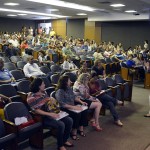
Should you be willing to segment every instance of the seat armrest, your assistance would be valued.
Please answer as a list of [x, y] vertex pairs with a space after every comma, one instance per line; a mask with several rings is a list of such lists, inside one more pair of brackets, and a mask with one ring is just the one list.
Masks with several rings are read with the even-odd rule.
[[42, 122], [42, 120], [43, 120], [41, 115], [34, 113], [36, 112], [30, 111], [29, 111], [33, 119], [37, 122]]
[[6, 130], [7, 133], [17, 133], [18, 131], [18, 127], [12, 122], [8, 120], [5, 119], [3, 120]]

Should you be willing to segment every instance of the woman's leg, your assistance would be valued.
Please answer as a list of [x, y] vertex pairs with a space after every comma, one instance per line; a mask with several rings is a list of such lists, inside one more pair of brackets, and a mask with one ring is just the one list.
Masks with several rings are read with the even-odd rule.
[[58, 121], [48, 117], [45, 117], [44, 120], [44, 124], [47, 126], [49, 126], [56, 129], [57, 131], [57, 144], [59, 149], [62, 150], [66, 150], [64, 146], [64, 139], [63, 141], [65, 126], [64, 122], [60, 121], [62, 120], [58, 120]]
[[96, 125], [99, 126], [99, 118], [100, 110], [102, 106], [101, 102], [99, 101], [95, 101], [97, 102], [92, 102], [89, 108], [90, 109], [94, 109], [94, 117]]
[[60, 120], [63, 122], [64, 122], [65, 126], [65, 128], [63, 138], [64, 143], [66, 143], [69, 137], [70, 137], [70, 133], [72, 129], [73, 121], [73, 119], [69, 117], [66, 117]]

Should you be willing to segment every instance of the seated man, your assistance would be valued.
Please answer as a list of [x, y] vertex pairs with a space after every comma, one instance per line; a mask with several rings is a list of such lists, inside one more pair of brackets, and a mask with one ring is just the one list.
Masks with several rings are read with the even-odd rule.
[[0, 84], [4, 84], [8, 83], [15, 82], [15, 79], [14, 78], [7, 68], [4, 68], [4, 62], [2, 58], [0, 58]]
[[28, 56], [27, 61], [28, 59], [28, 63], [24, 66], [23, 70], [26, 77], [31, 78], [29, 77], [36, 78], [37, 77], [46, 75], [46, 76], [50, 81], [50, 77], [52, 74], [50, 71], [47, 75], [40, 70], [39, 66], [35, 63], [34, 62], [33, 56]]
[[25, 76], [29, 78], [32, 77], [34, 78], [39, 76], [46, 75], [46, 74], [42, 72], [37, 64], [35, 63], [34, 62], [33, 56], [28, 56], [27, 61], [28, 59], [28, 63], [25, 65], [23, 69]]

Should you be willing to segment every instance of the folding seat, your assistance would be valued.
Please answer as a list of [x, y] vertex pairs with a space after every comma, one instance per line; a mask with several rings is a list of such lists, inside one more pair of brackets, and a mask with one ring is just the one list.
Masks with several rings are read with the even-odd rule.
[[55, 88], [46, 77], [42, 77], [40, 78], [44, 81], [45, 85], [45, 90], [49, 96], [51, 93], [52, 92], [56, 89]]
[[123, 98], [126, 100], [131, 101], [132, 95], [132, 88], [133, 84], [132, 81], [126, 80], [123, 79], [120, 74], [117, 74], [113, 76], [113, 77], [117, 84], [121, 86]]
[[4, 85], [0, 85], [0, 94], [2, 94], [10, 98], [12, 102], [22, 102], [22, 97], [21, 99], [20, 95], [18, 95], [17, 91], [14, 86], [13, 86], [9, 84], [2, 84]]
[[55, 54], [50, 54], [52, 59], [51, 61], [53, 61], [55, 63], [59, 63], [59, 56], [56, 52]]
[[6, 68], [10, 71], [13, 70], [17, 70], [17, 68], [15, 64], [10, 62], [6, 62], [8, 63], [4, 63], [4, 68]]
[[110, 64], [111, 72], [111, 74], [113, 74], [117, 72], [117, 67], [115, 63], [113, 62], [112, 61], [110, 58], [106, 58], [106, 63], [109, 64]]
[[122, 100], [123, 102], [124, 97], [123, 99], [122, 94], [121, 87], [118, 85], [116, 83], [111, 77], [107, 77], [105, 80], [106, 84], [107, 82], [108, 87], [112, 88], [112, 89], [114, 92], [114, 97], [119, 100]]
[[[5, 122], [9, 128], [13, 130], [14, 131], [16, 131], [17, 135], [17, 142], [19, 143], [27, 139], [29, 139], [29, 144], [37, 148], [42, 148], [43, 146], [43, 133], [42, 124], [43, 123], [39, 122], [33, 118], [24, 104], [20, 102], [14, 102], [7, 104], [4, 108], [4, 112], [6, 120]], [[16, 125], [15, 123], [15, 119], [17, 121], [18, 118], [20, 118], [23, 117], [27, 119], [27, 122], [20, 125]], [[17, 122], [18, 124], [20, 123], [18, 122]]]
[[99, 79], [97, 80], [100, 86], [101, 90], [105, 90], [105, 91], [108, 95], [113, 96], [113, 92], [111, 88], [109, 88], [104, 79]]
[[55, 64], [50, 67], [52, 68], [50, 68], [52, 73], [61, 73], [63, 70], [59, 65]]
[[11, 56], [10, 58], [11, 62], [16, 63], [19, 61], [22, 61], [22, 58], [19, 56]]
[[73, 84], [77, 79], [77, 75], [75, 73], [69, 72], [65, 72], [65, 74], [63, 74], [69, 76], [70, 79]]
[[60, 75], [58, 74], [53, 74], [51, 77], [51, 83], [55, 86], [56, 86], [60, 77]]
[[110, 75], [111, 73], [111, 69], [110, 64], [106, 63], [105, 59], [100, 59], [101, 62], [103, 67], [104, 67], [104, 68], [106, 75]]
[[9, 62], [10, 62], [10, 59], [7, 57], [0, 57], [3, 59], [4, 63]]
[[52, 71], [47, 67], [45, 66], [41, 66], [40, 69], [43, 73], [47, 74]]
[[17, 65], [16, 63], [18, 69], [19, 69], [23, 70], [24, 65], [25, 67], [26, 62], [24, 61], [17, 61]]
[[10, 71], [13, 76], [17, 82], [22, 81], [20, 80], [25, 80], [26, 78], [22, 71], [18, 70], [14, 70]]
[[119, 73], [121, 70], [121, 66], [119, 61], [114, 58], [116, 57], [111, 57], [112, 63], [113, 61], [116, 65], [116, 73]]
[[16, 134], [12, 132], [13, 133], [8, 133], [7, 131], [11, 129], [7, 129], [5, 126], [4, 121], [3, 123], [2, 119], [0, 119], [0, 149], [16, 150], [18, 149], [18, 147], [16, 138]]

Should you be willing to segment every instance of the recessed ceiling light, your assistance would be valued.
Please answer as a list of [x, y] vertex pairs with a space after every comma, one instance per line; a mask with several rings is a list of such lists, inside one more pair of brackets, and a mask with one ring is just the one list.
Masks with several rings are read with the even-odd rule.
[[20, 4], [18, 3], [4, 3], [4, 5], [12, 6], [16, 6]]
[[26, 11], [18, 10], [14, 9], [10, 9], [0, 8], [0, 11], [7, 12], [12, 12], [26, 14], [30, 14], [35, 15], [46, 16], [51, 17], [64, 18], [65, 16], [65, 18], [69, 16], [66, 16], [60, 15], [45, 13], [38, 12]]
[[112, 4], [109, 6], [116, 7], [124, 7], [126, 5], [122, 4]]
[[50, 9], [50, 11], [60, 11], [57, 9]]
[[74, 3], [66, 2], [67, 1], [53, 0], [48, 0], [50, 1], [46, 0], [25, 0], [28, 1], [39, 3], [50, 5], [56, 6], [69, 8], [73, 9], [77, 9], [87, 11], [92, 11], [90, 12], [97, 10], [95, 8], [88, 6], [78, 4]]
[[83, 16], [88, 14], [82, 13], [77, 13], [76, 15]]
[[127, 10], [124, 12], [129, 13], [136, 13], [138, 11], [132, 10]]
[[28, 14], [26, 14], [17, 14], [20, 16], [24, 16]]
[[10, 17], [18, 16], [13, 14], [9, 14], [6, 16], [12, 16]]

